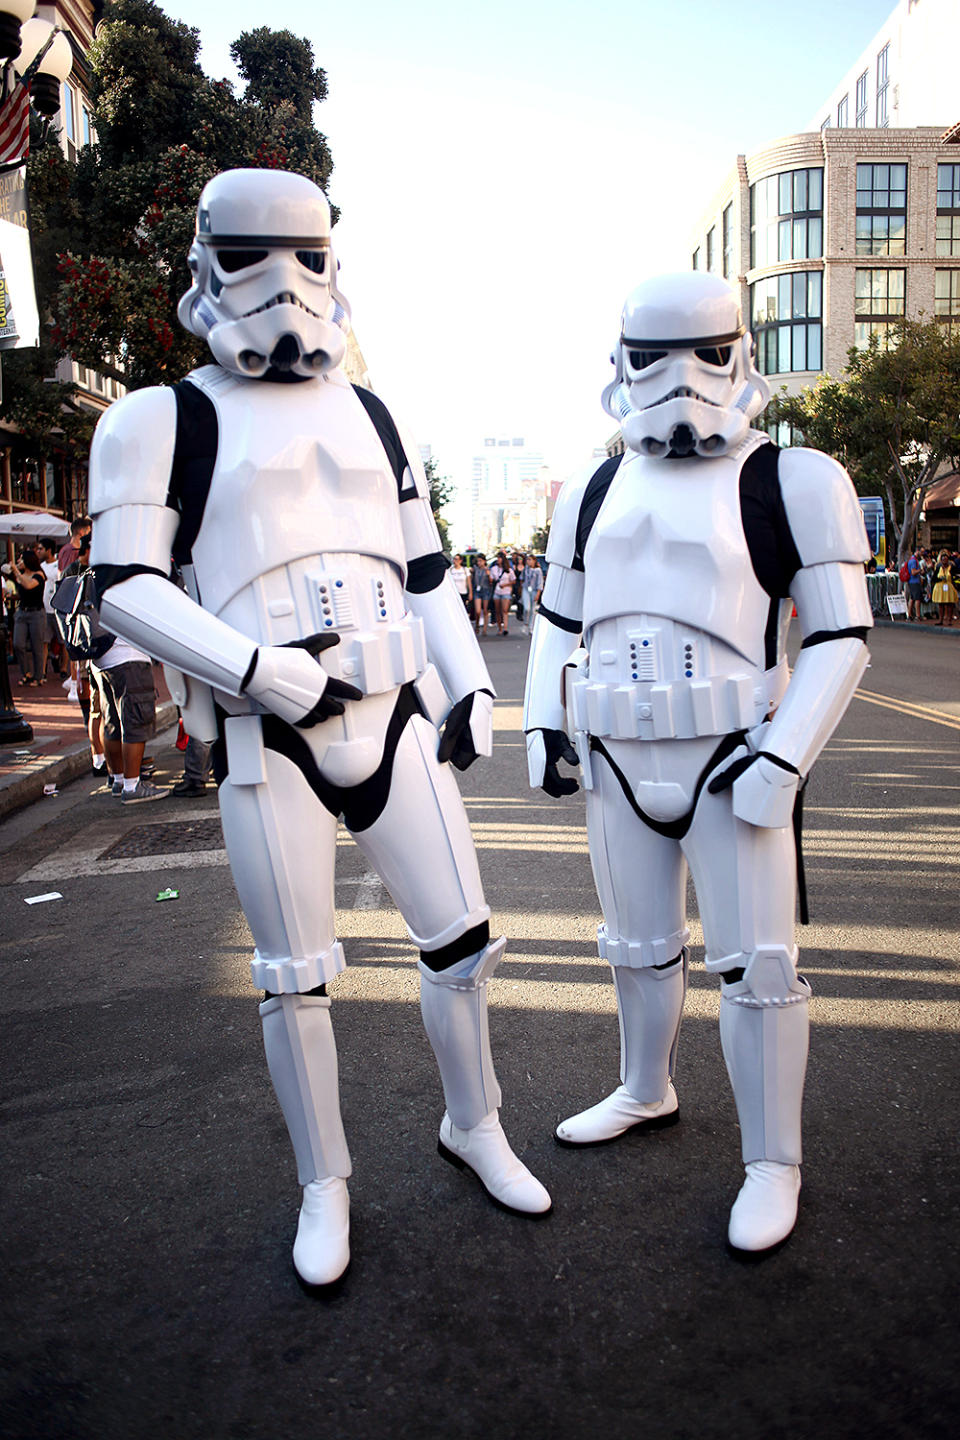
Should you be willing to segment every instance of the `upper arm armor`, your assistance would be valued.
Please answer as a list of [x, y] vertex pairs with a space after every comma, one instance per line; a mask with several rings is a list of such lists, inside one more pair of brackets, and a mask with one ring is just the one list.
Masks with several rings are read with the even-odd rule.
[[548, 566], [556, 563], [567, 569], [573, 569], [577, 546], [578, 523], [581, 505], [588, 484], [596, 468], [592, 463], [588, 468], [566, 481], [561, 489], [550, 524], [550, 531], [546, 552]]
[[125, 504], [165, 507], [170, 504], [169, 491], [177, 428], [176, 402], [173, 391], [166, 387], [152, 387], [131, 393], [110, 405], [95, 429], [90, 458], [89, 504], [91, 516], [95, 519], [106, 511]]
[[861, 511], [852, 482], [843, 467], [831, 457], [819, 451], [799, 447], [781, 451], [779, 465], [780, 486], [788, 522], [803, 568], [833, 562], [864, 563], [870, 559], [870, 553]]

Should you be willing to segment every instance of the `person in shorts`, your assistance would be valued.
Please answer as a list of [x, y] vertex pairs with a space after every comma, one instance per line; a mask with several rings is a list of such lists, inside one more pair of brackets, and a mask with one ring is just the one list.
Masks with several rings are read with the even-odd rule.
[[141, 767], [146, 741], [154, 735], [157, 700], [150, 657], [119, 637], [96, 664], [91, 663], [91, 676], [99, 690], [103, 729], [103, 745], [113, 794], [121, 797], [124, 804], [164, 799], [170, 791], [141, 778]]

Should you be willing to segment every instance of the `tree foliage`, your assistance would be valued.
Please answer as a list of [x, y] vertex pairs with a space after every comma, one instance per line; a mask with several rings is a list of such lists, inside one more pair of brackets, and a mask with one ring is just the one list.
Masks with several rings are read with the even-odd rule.
[[846, 466], [860, 495], [884, 493], [897, 545], [898, 565], [914, 547], [918, 520], [927, 493], [945, 464], [957, 464], [960, 453], [960, 336], [952, 339], [946, 326], [921, 320], [906, 320], [899, 326], [890, 349], [881, 348], [873, 336], [868, 348], [849, 350], [847, 370], [839, 380], [825, 375], [817, 385], [792, 398], [783, 393], [768, 406], [767, 420], [788, 422], [802, 431], [805, 443], [834, 455]]
[[327, 189], [333, 164], [326, 140], [313, 124], [313, 104], [327, 94], [326, 74], [316, 66], [310, 40], [262, 27], [242, 34], [230, 49], [246, 87], [240, 96], [226, 80], [210, 80], [199, 67], [199, 30], [167, 17], [154, 0], [110, 0], [89, 54], [97, 144], [80, 150], [76, 163], [66, 161], [52, 137], [43, 145], [36, 133], [26, 173], [39, 303], [45, 323], [40, 351], [14, 351], [4, 355], [4, 414], [39, 444], [49, 433], [48, 416], [59, 417], [63, 442], [88, 442], [92, 418], [76, 405], [76, 387], [48, 382], [61, 353], [135, 388], [176, 378], [205, 357], [205, 347], [177, 324], [175, 307], [190, 282], [185, 259], [194, 233], [196, 203], [203, 184], [221, 170], [237, 167], [294, 169]]
[[448, 478], [439, 476], [435, 458], [431, 455], [425, 462], [424, 468], [430, 489], [430, 504], [440, 535], [442, 551], [446, 554], [450, 553], [449, 531], [447, 522], [440, 514], [441, 509], [454, 494], [454, 487]]

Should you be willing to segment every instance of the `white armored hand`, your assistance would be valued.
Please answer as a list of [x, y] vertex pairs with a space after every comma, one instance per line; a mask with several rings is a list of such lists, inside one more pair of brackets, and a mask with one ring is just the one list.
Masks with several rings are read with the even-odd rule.
[[716, 794], [732, 786], [732, 809], [737, 818], [756, 826], [766, 828], [781, 828], [791, 824], [800, 776], [795, 767], [769, 752], [759, 751], [735, 759], [708, 783], [709, 793]]
[[328, 674], [321, 666], [317, 657], [322, 651], [340, 642], [338, 635], [316, 634], [281, 646], [261, 646], [255, 651], [250, 670], [244, 680], [241, 690], [280, 718], [300, 728], [308, 728], [333, 716], [344, 714], [344, 701], [362, 699], [362, 691]]
[[561, 759], [571, 765], [579, 765], [579, 758], [568, 737], [563, 731], [557, 729], [537, 728], [526, 733], [529, 781], [532, 788], [541, 787], [552, 799], [575, 793], [580, 787], [572, 776], [562, 776], [557, 766]]
[[441, 763], [448, 761], [463, 772], [480, 756], [488, 757], [492, 755], [492, 737], [493, 695], [484, 688], [466, 696], [453, 707], [447, 719], [438, 751], [438, 758]]

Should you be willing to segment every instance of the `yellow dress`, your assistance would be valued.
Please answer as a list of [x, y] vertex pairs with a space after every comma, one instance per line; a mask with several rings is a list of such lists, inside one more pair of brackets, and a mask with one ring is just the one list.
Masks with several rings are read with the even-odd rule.
[[933, 603], [940, 604], [954, 604], [957, 599], [957, 591], [952, 582], [949, 567], [945, 566], [940, 566], [937, 572], [936, 581], [933, 588], [931, 598]]

